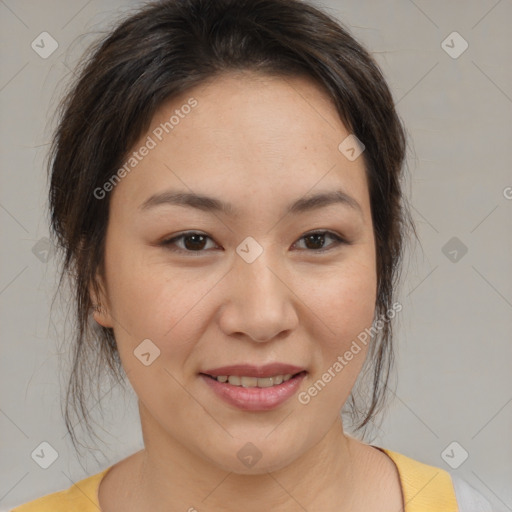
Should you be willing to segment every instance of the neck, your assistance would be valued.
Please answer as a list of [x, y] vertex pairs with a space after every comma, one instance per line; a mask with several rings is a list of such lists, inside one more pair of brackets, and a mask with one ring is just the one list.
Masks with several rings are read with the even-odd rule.
[[138, 499], [141, 506], [138, 510], [151, 510], [156, 512], [161, 510], [206, 511], [211, 510], [259, 512], [263, 509], [275, 509], [285, 512], [301, 509], [332, 510], [350, 510], [350, 504], [354, 498], [355, 458], [352, 452], [354, 440], [344, 434], [341, 418], [335, 422], [321, 441], [300, 456], [291, 464], [278, 470], [254, 475], [238, 474], [221, 469], [172, 439], [153, 422], [142, 422], [145, 447], [140, 454]]

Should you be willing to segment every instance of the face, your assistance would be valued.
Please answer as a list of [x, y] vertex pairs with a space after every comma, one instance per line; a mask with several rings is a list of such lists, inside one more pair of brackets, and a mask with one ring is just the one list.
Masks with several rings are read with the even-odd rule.
[[[345, 355], [358, 335], [372, 324], [376, 297], [376, 259], [368, 189], [363, 159], [348, 160], [337, 147], [349, 134], [326, 94], [307, 78], [279, 78], [246, 73], [225, 75], [172, 100], [157, 112], [148, 131], [132, 149], [138, 153], [111, 194], [110, 215], [106, 238], [102, 307], [95, 315], [96, 322], [113, 328], [123, 366], [138, 397], [146, 449], [157, 452], [175, 448], [195, 459], [237, 473], [260, 473], [284, 467], [316, 446], [335, 424], [365, 359], [366, 345], [349, 359]], [[262, 458], [252, 467], [250, 456]]]

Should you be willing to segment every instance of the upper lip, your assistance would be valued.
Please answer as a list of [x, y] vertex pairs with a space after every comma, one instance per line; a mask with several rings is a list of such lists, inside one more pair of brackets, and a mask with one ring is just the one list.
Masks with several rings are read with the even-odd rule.
[[242, 376], [262, 378], [280, 375], [292, 374], [293, 375], [306, 370], [304, 368], [288, 364], [275, 362], [261, 366], [257, 366], [248, 364], [238, 364], [220, 367], [203, 371], [202, 373], [215, 377], [222, 376]]

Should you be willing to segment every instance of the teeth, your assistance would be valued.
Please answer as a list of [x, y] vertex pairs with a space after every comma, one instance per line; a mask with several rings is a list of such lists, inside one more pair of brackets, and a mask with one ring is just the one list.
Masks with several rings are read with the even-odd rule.
[[231, 385], [240, 386], [241, 384], [241, 378], [237, 376], [229, 376], [228, 381]]
[[261, 378], [242, 376], [217, 376], [216, 379], [219, 382], [223, 383], [230, 382], [228, 383], [235, 386], [248, 387], [254, 387], [265, 388], [275, 386], [287, 381], [291, 379], [292, 374], [286, 374], [284, 375], [279, 375], [271, 377]]

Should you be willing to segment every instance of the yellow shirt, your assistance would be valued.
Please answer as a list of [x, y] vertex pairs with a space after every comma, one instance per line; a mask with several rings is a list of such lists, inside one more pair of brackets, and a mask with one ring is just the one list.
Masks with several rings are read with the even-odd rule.
[[[459, 512], [450, 474], [445, 470], [424, 464], [400, 454], [383, 448], [379, 448], [393, 460], [398, 469], [405, 505], [405, 512]], [[111, 466], [101, 472], [78, 482], [66, 490], [47, 495], [10, 510], [14, 512], [99, 512], [98, 488], [103, 477], [113, 466]]]

